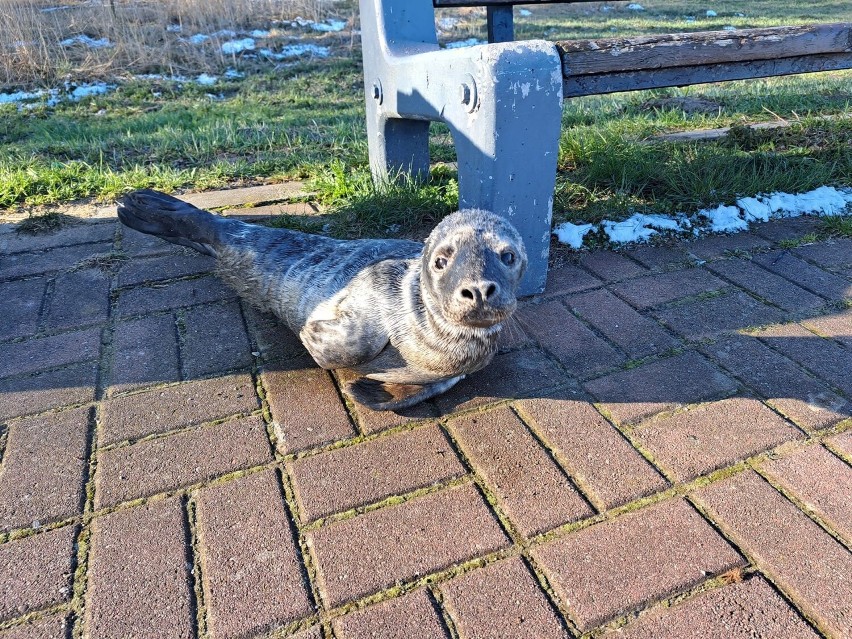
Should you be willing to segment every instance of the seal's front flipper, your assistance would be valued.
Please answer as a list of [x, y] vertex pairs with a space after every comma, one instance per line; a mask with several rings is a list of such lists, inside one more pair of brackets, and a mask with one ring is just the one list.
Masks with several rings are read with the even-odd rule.
[[172, 196], [151, 189], [142, 189], [130, 193], [122, 197], [118, 204], [118, 216], [123, 224], [140, 232], [157, 236], [167, 241], [190, 247], [200, 252], [215, 256], [215, 247], [224, 228], [228, 223], [234, 224], [234, 220], [224, 220]]
[[362, 378], [347, 384], [345, 390], [358, 402], [374, 410], [399, 410], [410, 407], [444, 392], [453, 386], [465, 376], [461, 375], [450, 379], [429, 384], [397, 384]]

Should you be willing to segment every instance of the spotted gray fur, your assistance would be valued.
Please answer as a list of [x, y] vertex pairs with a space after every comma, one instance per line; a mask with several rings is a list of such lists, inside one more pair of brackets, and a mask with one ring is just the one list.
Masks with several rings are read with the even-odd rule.
[[465, 210], [453, 213], [436, 226], [424, 243], [401, 240], [338, 240], [316, 235], [252, 225], [214, 215], [162, 193], [143, 189], [125, 196], [119, 204], [119, 216], [124, 225], [217, 257], [217, 274], [249, 302], [278, 316], [298, 335], [319, 366], [327, 369], [350, 368], [364, 376], [346, 388], [358, 401], [375, 409], [393, 410], [407, 407], [447, 390], [466, 375], [485, 367], [494, 357], [499, 330], [516, 308], [515, 292], [528, 262], [523, 243], [513, 225], [491, 213], [479, 210]]

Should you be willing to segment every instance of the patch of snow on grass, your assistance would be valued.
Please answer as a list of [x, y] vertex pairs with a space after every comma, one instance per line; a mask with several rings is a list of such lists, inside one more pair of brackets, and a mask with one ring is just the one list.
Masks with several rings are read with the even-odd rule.
[[258, 51], [263, 56], [273, 60], [280, 60], [308, 55], [316, 57], [328, 57], [330, 53], [329, 48], [310, 44], [296, 44], [283, 47], [279, 52], [275, 52], [269, 49], [262, 49]]
[[231, 79], [239, 79], [245, 77], [245, 73], [244, 73], [232, 68], [228, 68], [224, 73], [224, 77]]
[[13, 103], [17, 104], [42, 97], [46, 93], [43, 89], [31, 92], [26, 92], [22, 91], [11, 93], [0, 93], [0, 104], [6, 104]]
[[717, 13], [713, 10], [707, 10], [706, 13], [706, 17], [717, 17]]
[[253, 38], [261, 39], [262, 38], [266, 38], [270, 36], [271, 32], [267, 30], [255, 29], [248, 34]]
[[243, 39], [230, 41], [222, 43], [221, 48], [222, 52], [226, 54], [234, 54], [246, 51], [250, 51], [255, 49], [255, 40], [252, 38], [245, 38]]
[[319, 32], [338, 32], [343, 30], [348, 22], [334, 19], [329, 19], [323, 22], [317, 22], [300, 17], [296, 17], [290, 24], [294, 27], [307, 27]]
[[450, 42], [445, 45], [445, 48], [449, 49], [453, 49], [469, 47], [478, 45], [485, 44], [485, 41], [475, 38], [470, 38], [460, 41]]
[[632, 3], [626, 6], [627, 9], [633, 11], [643, 11], [646, 9], [640, 4], [636, 3]]
[[521, 17], [527, 17], [532, 15], [532, 13], [530, 10], [521, 8], [518, 12]]
[[561, 243], [566, 244], [573, 248], [578, 249], [582, 246], [584, 236], [593, 229], [593, 224], [582, 224], [578, 225], [566, 222], [554, 227], [553, 232]]
[[694, 236], [705, 232], [732, 233], [747, 230], [750, 222], [767, 221], [773, 218], [782, 218], [809, 215], [829, 216], [852, 215], [852, 188], [839, 188], [824, 186], [805, 193], [793, 194], [779, 192], [736, 199], [735, 205], [720, 205], [714, 208], [700, 210], [690, 218], [680, 215], [676, 217], [661, 215], [635, 214], [623, 221], [618, 222], [605, 220], [598, 225], [563, 223], [554, 228], [553, 232], [560, 241], [574, 248], [581, 247], [585, 235], [596, 230], [603, 231], [612, 243], [644, 242], [662, 230], [685, 232], [692, 227]]
[[79, 100], [85, 97], [104, 94], [115, 88], [115, 85], [111, 85], [101, 82], [94, 83], [77, 85], [70, 93], [70, 99], [75, 100]]
[[22, 91], [11, 93], [0, 93], [0, 104], [15, 104], [20, 109], [31, 109], [41, 105], [54, 106], [64, 100], [77, 101], [89, 96], [104, 94], [114, 89], [116, 86], [100, 82], [76, 85], [66, 84], [63, 89], [55, 88], [45, 90], [41, 89], [33, 91]]
[[195, 82], [200, 85], [205, 86], [211, 86], [215, 84], [218, 80], [217, 76], [214, 76], [206, 73], [202, 73], [196, 77]]
[[740, 209], [735, 206], [729, 206], [721, 205], [712, 209], [704, 209], [698, 212], [699, 216], [707, 218], [710, 223], [710, 230], [714, 232], [739, 232], [748, 228], [748, 222], [740, 217]]
[[115, 45], [107, 38], [94, 39], [86, 35], [78, 35], [61, 41], [60, 46], [67, 47], [77, 45], [81, 45], [86, 47], [95, 49], [102, 48], [109, 48]]
[[171, 24], [166, 27], [166, 31], [172, 33], [180, 33], [182, 30], [182, 26], [178, 24]]

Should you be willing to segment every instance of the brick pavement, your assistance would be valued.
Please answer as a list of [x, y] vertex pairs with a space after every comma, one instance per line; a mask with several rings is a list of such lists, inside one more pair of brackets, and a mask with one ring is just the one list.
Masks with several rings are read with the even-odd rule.
[[709, 237], [672, 246], [586, 253], [551, 274], [545, 296], [524, 301], [494, 363], [439, 398], [401, 414], [375, 413], [354, 404], [340, 391], [349, 374], [317, 370], [296, 339], [271, 318], [244, 305], [211, 275], [211, 260], [103, 220], [91, 220], [46, 236], [27, 237], [0, 230], [0, 637], [366, 638], [607, 637], [852, 637], [852, 240], [829, 240], [786, 250], [780, 243], [812, 231], [811, 219], [757, 224], [749, 234]]

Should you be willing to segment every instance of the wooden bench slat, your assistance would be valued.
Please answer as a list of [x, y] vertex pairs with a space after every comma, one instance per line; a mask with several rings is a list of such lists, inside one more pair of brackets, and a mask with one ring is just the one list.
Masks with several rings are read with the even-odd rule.
[[696, 84], [737, 80], [846, 69], [852, 68], [852, 53], [832, 53], [764, 60], [647, 70], [591, 75], [566, 76], [564, 80], [563, 93], [565, 97], [574, 97], [637, 90], [691, 85]]
[[801, 26], [702, 32], [576, 41], [560, 41], [555, 44], [562, 54], [565, 78], [583, 75], [646, 70], [763, 60], [852, 51], [852, 22]]
[[568, 4], [590, 2], [596, 2], [601, 0], [433, 0], [433, 6], [440, 8], [470, 7], [487, 6], [504, 6], [542, 4]]

